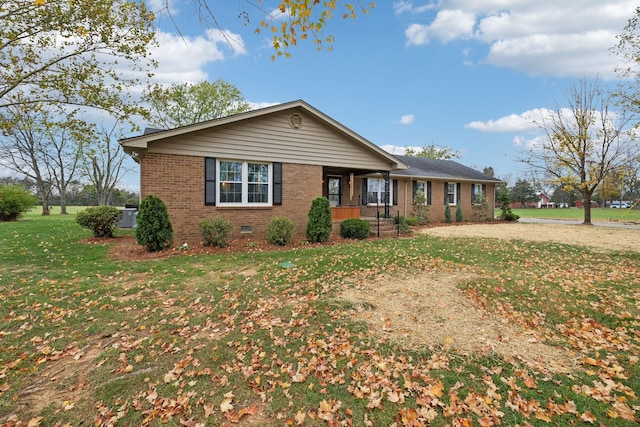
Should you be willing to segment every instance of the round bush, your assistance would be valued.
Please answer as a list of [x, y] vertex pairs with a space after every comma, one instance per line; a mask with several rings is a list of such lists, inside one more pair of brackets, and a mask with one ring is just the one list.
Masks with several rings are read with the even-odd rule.
[[313, 243], [328, 241], [332, 230], [332, 215], [330, 203], [328, 199], [323, 197], [320, 197], [313, 200], [308, 215], [308, 220], [306, 234], [308, 240]]
[[202, 239], [202, 244], [205, 246], [210, 246], [222, 248], [228, 246], [230, 234], [232, 229], [232, 222], [224, 217], [212, 217], [214, 218], [203, 219], [199, 224], [199, 228]]
[[37, 203], [37, 198], [26, 190], [19, 186], [13, 185], [8, 185], [0, 184], [0, 221], [14, 221], [18, 219], [26, 212], [33, 208]]
[[122, 215], [122, 213], [117, 208], [110, 206], [98, 206], [96, 207], [91, 207], [77, 213], [76, 222], [83, 227], [92, 230], [94, 237], [113, 237], [118, 222]]
[[135, 234], [137, 243], [144, 246], [148, 251], [153, 252], [168, 248], [173, 244], [173, 235], [172, 226], [165, 203], [159, 198], [153, 195], [149, 195], [142, 200], [136, 220], [137, 224]]
[[345, 238], [358, 239], [362, 240], [370, 236], [370, 224], [368, 221], [357, 218], [350, 218], [352, 219], [347, 219], [341, 222], [340, 227], [340, 232], [341, 236]]
[[277, 216], [271, 219], [267, 227], [267, 233], [266, 238], [269, 243], [276, 245], [284, 246], [292, 241], [294, 236], [295, 224], [291, 219], [281, 216]]

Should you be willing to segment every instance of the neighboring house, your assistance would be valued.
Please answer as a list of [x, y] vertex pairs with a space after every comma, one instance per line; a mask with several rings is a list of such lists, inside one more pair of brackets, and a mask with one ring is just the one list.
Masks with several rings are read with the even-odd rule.
[[445, 198], [452, 205], [462, 203], [466, 218], [470, 218], [472, 195], [484, 191], [492, 208], [494, 197], [494, 185], [500, 181], [453, 162], [412, 158], [392, 155], [303, 101], [299, 100], [170, 130], [152, 130], [143, 135], [119, 141], [122, 146], [140, 165], [141, 199], [150, 194], [160, 197], [167, 204], [176, 242], [199, 239], [198, 223], [205, 218], [222, 215], [233, 222], [233, 236], [250, 235], [264, 239], [268, 222], [275, 216], [286, 216], [295, 222], [297, 235], [304, 236], [306, 229], [307, 215], [313, 199], [323, 196], [330, 200], [334, 220], [371, 215], [386, 205], [391, 214], [412, 215], [412, 203], [415, 185], [431, 188], [432, 221], [442, 221]]
[[550, 201], [550, 197], [545, 194], [541, 192], [537, 194], [538, 198], [538, 201], [536, 207], [539, 208], [555, 208], [555, 202]]

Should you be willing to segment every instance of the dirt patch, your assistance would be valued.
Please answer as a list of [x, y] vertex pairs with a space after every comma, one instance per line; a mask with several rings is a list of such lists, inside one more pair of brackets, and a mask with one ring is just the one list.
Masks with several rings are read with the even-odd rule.
[[495, 224], [474, 224], [455, 226], [446, 226], [423, 228], [417, 233], [443, 237], [488, 238], [511, 240], [524, 240], [540, 242], [554, 242], [585, 246], [598, 249], [621, 251], [635, 251], [640, 252], [640, 230], [600, 226], [522, 223], [499, 223]]
[[366, 321], [375, 335], [400, 341], [413, 348], [424, 348], [452, 350], [465, 355], [497, 353], [508, 360], [516, 360], [540, 371], [565, 372], [575, 364], [572, 355], [566, 351], [544, 344], [542, 339], [535, 331], [527, 330], [475, 307], [472, 303], [456, 285], [475, 276], [470, 272], [450, 272], [431, 272], [416, 276], [402, 278], [382, 276], [373, 281], [358, 284], [343, 291], [341, 296], [355, 304], [351, 314], [357, 319]]
[[47, 406], [53, 404], [58, 410], [65, 411], [70, 409], [86, 395], [89, 384], [89, 374], [95, 368], [97, 359], [105, 348], [109, 346], [115, 339], [102, 340], [93, 340], [83, 348], [66, 352], [64, 356], [58, 359], [46, 361], [47, 365], [38, 376], [36, 380], [18, 392], [16, 396], [15, 413], [38, 414]]

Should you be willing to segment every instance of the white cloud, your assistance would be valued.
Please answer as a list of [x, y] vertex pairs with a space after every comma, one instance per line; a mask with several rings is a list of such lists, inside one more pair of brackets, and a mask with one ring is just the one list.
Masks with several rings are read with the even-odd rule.
[[396, 121], [397, 124], [406, 125], [412, 124], [415, 120], [415, 116], [413, 114], [409, 114], [407, 115], [403, 115], [397, 123]]
[[212, 62], [225, 60], [229, 56], [241, 55], [246, 53], [243, 41], [240, 35], [213, 29], [208, 29], [204, 35], [195, 37], [183, 37], [173, 34], [159, 31], [157, 35], [159, 46], [152, 49], [152, 56], [159, 64], [154, 80], [163, 83], [171, 83], [196, 82], [209, 78], [204, 70], [206, 65]]
[[[487, 44], [489, 51], [486, 62], [499, 66], [521, 70], [532, 74], [577, 77], [598, 75], [603, 78], [615, 77], [613, 70], [617, 60], [610, 53], [610, 48], [616, 44], [616, 35], [621, 32], [637, 6], [636, 0], [574, 0], [570, 2], [541, 2], [533, 0], [508, 1], [504, 0], [442, 0], [437, 5], [437, 13], [430, 23], [410, 23], [405, 31], [407, 45], [423, 45], [436, 40], [445, 43], [462, 39], [471, 39]], [[418, 10], [413, 1], [401, 1], [393, 5], [396, 13], [410, 12], [414, 13]]]
[[398, 1], [393, 3], [393, 9], [395, 14], [398, 15], [402, 14], [406, 12], [413, 13], [421, 13], [430, 10], [434, 9], [438, 6], [434, 4], [427, 4], [419, 6], [415, 6], [412, 1]]
[[484, 132], [503, 133], [526, 132], [534, 132], [540, 130], [539, 124], [547, 117], [552, 114], [551, 110], [541, 108], [526, 111], [521, 114], [511, 114], [495, 120], [481, 121], [475, 121], [465, 124], [465, 128], [478, 130]]
[[436, 38], [446, 43], [458, 38], [466, 38], [472, 36], [475, 19], [474, 15], [460, 10], [445, 10], [438, 12], [433, 22], [429, 25], [417, 24], [411, 24], [405, 32], [407, 39], [407, 44], [412, 45], [420, 45], [429, 43], [430, 39]]

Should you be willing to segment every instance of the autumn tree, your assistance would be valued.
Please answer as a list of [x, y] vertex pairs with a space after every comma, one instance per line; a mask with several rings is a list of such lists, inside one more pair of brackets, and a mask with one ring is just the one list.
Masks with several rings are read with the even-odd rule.
[[214, 82], [202, 81], [196, 84], [185, 83], [179, 84], [173, 84], [166, 89], [156, 84], [146, 96], [151, 106], [150, 111], [151, 115], [150, 124], [166, 129], [174, 128], [239, 113], [250, 110], [250, 106], [238, 88], [222, 79], [218, 79]]
[[154, 42], [155, 32], [153, 25], [154, 14], [146, 9], [145, 3], [120, 0], [88, 1], [46, 0], [25, 1], [21, 0], [1, 1], [0, 13], [0, 109], [19, 104], [47, 104], [64, 105], [72, 109], [79, 106], [133, 114], [141, 111], [138, 101], [127, 95], [127, 90], [144, 82], [155, 64], [149, 58], [148, 47]]
[[423, 158], [438, 159], [449, 160], [455, 158], [460, 158], [461, 153], [449, 147], [441, 146], [432, 143], [428, 145], [423, 147], [419, 151], [411, 147], [405, 147], [405, 155], [410, 156]]
[[[318, 50], [326, 49], [330, 51], [336, 38], [331, 34], [325, 34], [324, 30], [328, 27], [330, 21], [336, 13], [344, 19], [355, 19], [359, 16], [369, 13], [376, 5], [372, 2], [366, 4], [358, 0], [351, 2], [344, 2], [337, 0], [326, 1], [310, 0], [280, 0], [275, 8], [269, 10], [265, 9], [262, 1], [240, 0], [238, 4], [239, 11], [237, 15], [244, 25], [254, 27], [257, 34], [270, 34], [270, 41], [274, 52], [272, 59], [282, 56], [290, 57], [289, 48], [296, 46], [302, 41], [311, 40]], [[235, 42], [225, 30], [219, 18], [221, 8], [228, 8], [226, 4], [209, 0], [194, 0], [194, 4], [200, 19], [209, 25], [220, 30], [230, 43]], [[165, 0], [163, 10], [172, 13], [169, 1]]]
[[617, 35], [618, 44], [612, 49], [623, 62], [620, 66], [616, 67], [616, 71], [623, 80], [620, 89], [616, 95], [621, 104], [628, 110], [636, 113], [640, 112], [640, 6], [635, 9], [633, 16], [628, 20], [627, 24], [621, 33]]
[[567, 94], [568, 108], [558, 108], [542, 119], [539, 124], [545, 133], [545, 138], [540, 145], [529, 150], [526, 158], [520, 159], [534, 170], [540, 171], [549, 177], [549, 183], [562, 185], [566, 190], [579, 189], [584, 202], [584, 224], [591, 225], [591, 201], [593, 195], [605, 176], [617, 167], [624, 158], [627, 151], [634, 143], [632, 133], [628, 130], [629, 118], [623, 113], [610, 111], [611, 95], [604, 91], [598, 82], [581, 79], [578, 83], [571, 87]]

